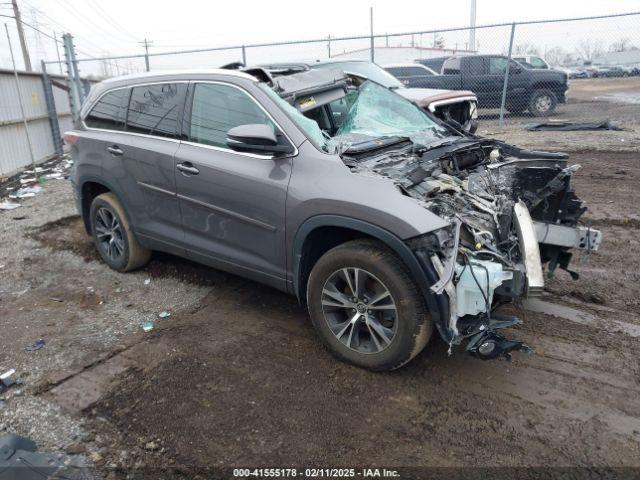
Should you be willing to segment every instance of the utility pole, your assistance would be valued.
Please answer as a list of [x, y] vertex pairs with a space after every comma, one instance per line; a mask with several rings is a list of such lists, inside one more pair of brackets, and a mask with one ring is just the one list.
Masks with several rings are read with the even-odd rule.
[[145, 38], [143, 42], [139, 42], [139, 43], [144, 45], [145, 51], [145, 63], [146, 71], [148, 72], [150, 71], [149, 56], [149, 45], [153, 44], [153, 42], [148, 40]]
[[63, 66], [61, 60], [58, 39], [57, 34], [54, 32], [53, 36], [56, 49], [57, 58], [60, 71], [60, 75], [63, 75]]
[[469, 43], [469, 49], [476, 52], [476, 40], [475, 36], [476, 30], [476, 0], [471, 0], [470, 19]]
[[371, 58], [371, 62], [374, 62], [374, 43], [373, 22], [373, 7], [370, 7], [370, 33], [371, 37], [370, 38], [371, 50], [370, 54]]
[[29, 131], [27, 118], [24, 107], [22, 102], [23, 98], [20, 86], [19, 76], [18, 75], [9, 32], [7, 24], [4, 23], [12, 63], [14, 76], [16, 85], [17, 99], [21, 113], [27, 142], [32, 165], [35, 165], [35, 159]]
[[24, 33], [23, 26], [21, 18], [20, 10], [17, 4], [17, 0], [12, 0], [12, 5], [17, 28], [20, 44], [23, 56], [24, 65], [26, 71], [32, 71], [31, 63], [27, 46]]

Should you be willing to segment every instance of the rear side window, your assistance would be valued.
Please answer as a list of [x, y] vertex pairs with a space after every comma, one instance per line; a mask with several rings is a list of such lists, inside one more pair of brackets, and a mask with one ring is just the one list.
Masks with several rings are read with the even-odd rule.
[[85, 118], [84, 121], [87, 126], [91, 128], [96, 128], [120, 131], [124, 130], [126, 107], [130, 90], [128, 89], [120, 89], [104, 94]]
[[271, 126], [276, 131], [275, 125], [253, 99], [246, 93], [234, 87], [218, 84], [196, 84], [193, 96], [189, 135], [190, 141], [220, 147], [227, 148], [226, 139], [228, 130], [234, 127], [247, 124], [265, 124]]
[[127, 131], [172, 138], [178, 138], [178, 117], [186, 91], [186, 83], [168, 83], [133, 87], [127, 117]]

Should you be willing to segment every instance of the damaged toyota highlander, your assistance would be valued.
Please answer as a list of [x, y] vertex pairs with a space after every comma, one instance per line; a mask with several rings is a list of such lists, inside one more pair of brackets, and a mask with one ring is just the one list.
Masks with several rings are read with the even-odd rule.
[[570, 267], [571, 249], [598, 250], [602, 233], [578, 224], [586, 209], [569, 184], [576, 169], [564, 154], [529, 151], [498, 141], [474, 136], [440, 120], [399, 95], [375, 83], [334, 70], [314, 70], [273, 79], [267, 72], [215, 70], [146, 74], [111, 79], [93, 87], [74, 130], [64, 134], [75, 159], [73, 175], [78, 208], [102, 258], [112, 268], [125, 272], [145, 265], [154, 249], [180, 255], [269, 285], [292, 294], [305, 304], [321, 341], [340, 359], [373, 370], [390, 370], [404, 365], [423, 349], [435, 329], [450, 348], [461, 345], [471, 355], [484, 359], [509, 357], [511, 351], [530, 349], [520, 341], [507, 339], [501, 329], [520, 323], [516, 317], [497, 314], [496, 307], [512, 299], [540, 294], [546, 277], [559, 267], [575, 277]]

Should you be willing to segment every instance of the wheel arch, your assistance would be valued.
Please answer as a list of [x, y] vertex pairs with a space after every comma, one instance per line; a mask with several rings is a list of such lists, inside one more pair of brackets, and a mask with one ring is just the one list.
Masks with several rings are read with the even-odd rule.
[[[448, 314], [447, 302], [442, 302], [442, 295], [437, 296], [431, 292], [430, 286], [437, 281], [437, 276], [432, 266], [421, 263], [404, 241], [391, 232], [376, 225], [354, 218], [336, 215], [318, 215], [307, 220], [300, 226], [294, 237], [292, 257], [293, 261], [293, 290], [301, 303], [305, 303], [306, 297], [306, 287], [310, 272], [318, 259], [327, 251], [344, 242], [358, 238], [370, 238], [375, 239], [383, 243], [398, 255], [408, 269], [426, 301], [434, 322], [438, 325], [442, 317]], [[316, 243], [318, 239], [322, 242], [320, 246]]]

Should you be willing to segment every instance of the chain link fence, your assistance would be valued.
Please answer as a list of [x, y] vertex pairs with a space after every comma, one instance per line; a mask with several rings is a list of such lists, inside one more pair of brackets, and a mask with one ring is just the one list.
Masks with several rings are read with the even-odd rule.
[[[235, 62], [253, 65], [269, 63], [362, 60], [373, 61], [390, 72], [409, 88], [435, 88], [451, 90], [470, 90], [478, 96], [480, 122], [490, 126], [492, 122], [514, 126], [544, 121], [544, 117], [575, 122], [594, 121], [594, 113], [601, 119], [610, 119], [622, 124], [637, 123], [640, 103], [640, 12], [604, 16], [522, 22], [402, 33], [387, 33], [335, 38], [329, 36], [310, 40], [241, 45], [162, 52], [151, 46], [148, 53], [100, 57], [91, 56], [75, 48], [71, 35], [52, 35], [26, 22], [25, 27], [33, 69], [43, 71], [45, 88], [52, 88], [47, 75], [64, 74], [68, 79], [71, 112], [76, 117], [83, 97], [88, 93], [87, 77], [94, 80], [137, 72], [192, 68], [215, 68]], [[21, 60], [19, 42], [14, 28], [8, 28], [16, 59]], [[54, 110], [51, 114], [52, 135], [58, 135]], [[10, 67], [10, 57], [0, 57], [0, 66]]]
[[[607, 16], [524, 22], [429, 31], [318, 39], [165, 52], [97, 58], [76, 56], [80, 71], [85, 74], [109, 76], [140, 71], [191, 68], [214, 68], [234, 62], [250, 65], [279, 62], [313, 62], [331, 60], [372, 60], [395, 75], [408, 87], [422, 87], [472, 91], [479, 97], [480, 119], [499, 118], [507, 122], [524, 118], [552, 116], [580, 120], [588, 117], [590, 101], [599, 100], [637, 105], [640, 86], [640, 12]], [[429, 68], [410, 74], [394, 69], [393, 65], [407, 67], [424, 65]]]

